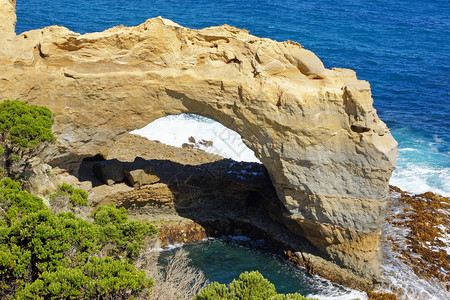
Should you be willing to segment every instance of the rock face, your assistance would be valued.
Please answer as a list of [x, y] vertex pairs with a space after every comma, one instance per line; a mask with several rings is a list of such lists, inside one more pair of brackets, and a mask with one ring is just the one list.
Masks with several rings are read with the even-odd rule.
[[55, 147], [47, 149], [46, 160], [53, 166], [67, 167], [87, 156], [106, 155], [110, 144], [128, 132], [140, 128], [163, 116], [180, 113], [194, 113], [213, 119], [238, 132], [247, 146], [252, 149], [267, 169], [280, 200], [284, 204], [286, 217], [294, 221], [288, 224], [292, 231], [307, 238], [334, 261], [364, 276], [376, 275], [378, 246], [381, 222], [390, 176], [396, 164], [397, 144], [373, 107], [369, 83], [357, 79], [354, 71], [345, 69], [326, 69], [316, 55], [294, 42], [278, 42], [253, 36], [246, 31], [225, 25], [197, 30], [186, 28], [162, 18], [151, 19], [136, 27], [114, 27], [103, 32], [80, 35], [58, 25], [14, 35], [15, 16], [14, 1], [0, 0], [0, 99], [19, 99], [32, 104], [45, 105], [55, 113], [54, 135], [58, 137]]
[[152, 174], [153, 172], [152, 167], [148, 167], [143, 169], [129, 170], [126, 171], [125, 174], [128, 180], [132, 186], [136, 186], [140, 187], [141, 186], [155, 183], [159, 181], [161, 179], [156, 175]]
[[17, 21], [15, 11], [15, 6], [16, 0], [2, 0], [0, 3], [0, 40], [6, 39], [6, 38], [15, 36], [15, 26]]
[[134, 162], [123, 162], [116, 159], [101, 161], [94, 164], [93, 169], [97, 177], [106, 184], [111, 185], [117, 182], [121, 182], [126, 178], [131, 186], [140, 186], [155, 183], [159, 181], [158, 176], [154, 175], [152, 166], [144, 159], [140, 158], [136, 158]]

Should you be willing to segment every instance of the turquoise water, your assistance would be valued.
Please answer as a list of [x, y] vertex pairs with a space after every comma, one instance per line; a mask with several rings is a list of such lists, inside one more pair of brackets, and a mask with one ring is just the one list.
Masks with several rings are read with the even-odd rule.
[[104, 0], [53, 1], [45, 0], [17, 0], [18, 23], [16, 28], [18, 33], [55, 24], [63, 26], [80, 33], [100, 31], [115, 25], [137, 25], [149, 18], [161, 15], [187, 27], [198, 28], [226, 24], [250, 30], [252, 34], [277, 40], [294, 40], [316, 53], [323, 61], [326, 67], [342, 67], [355, 69], [359, 78], [371, 82], [375, 106], [380, 116], [388, 124], [400, 146], [398, 169], [394, 173], [391, 183], [409, 191], [417, 193], [430, 190], [450, 196], [450, 86], [449, 82], [450, 68], [450, 1], [446, 0], [380, 0], [372, 1], [352, 0], [330, 1], [304, 1], [282, 0], [262, 1], [200, 0], [196, 1]]
[[[256, 241], [243, 237], [225, 237], [225, 238], [210, 240], [199, 243], [187, 245], [183, 247], [188, 253], [189, 258], [192, 259], [191, 265], [201, 270], [209, 281], [216, 281], [220, 283], [227, 284], [244, 272], [257, 270], [262, 273], [264, 277], [274, 284], [279, 293], [293, 293], [297, 292], [305, 295], [314, 296], [318, 296], [322, 299], [345, 299], [364, 298], [364, 294], [341, 287], [331, 285], [330, 283], [315, 276], [310, 275], [303, 270], [301, 270], [293, 265], [279, 254], [270, 249], [263, 241]], [[173, 255], [178, 248], [168, 251], [164, 251], [160, 257], [160, 261], [163, 265], [167, 258]]]

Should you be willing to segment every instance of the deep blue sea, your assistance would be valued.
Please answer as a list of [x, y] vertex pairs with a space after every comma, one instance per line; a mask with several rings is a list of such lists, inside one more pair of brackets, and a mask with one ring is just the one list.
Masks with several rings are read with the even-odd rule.
[[[17, 0], [17, 33], [52, 25], [60, 25], [80, 33], [99, 31], [120, 24], [131, 26], [137, 25], [152, 17], [161, 16], [168, 18], [186, 27], [197, 28], [226, 24], [249, 30], [253, 35], [274, 39], [279, 41], [290, 40], [296, 41], [319, 56], [327, 68], [338, 67], [355, 69], [359, 78], [371, 82], [375, 108], [382, 120], [387, 123], [399, 144], [398, 167], [391, 180], [392, 184], [410, 192], [419, 193], [430, 190], [450, 197], [450, 0], [343, 0], [337, 1], [249, 0], [243, 1], [221, 0], [163, 0], [77, 0]], [[203, 267], [210, 279], [224, 282], [237, 275], [238, 270], [224, 269], [220, 256], [235, 253], [236, 258], [245, 255], [236, 247], [229, 251], [225, 244], [217, 249], [215, 245], [207, 248], [225, 251], [209, 258], [207, 266], [217, 261], [219, 269], [227, 274], [210, 272]], [[273, 280], [281, 284], [288, 279], [274, 271]], [[202, 255], [195, 260], [200, 266], [208, 250], [203, 250]], [[266, 265], [267, 257], [254, 267]], [[245, 262], [237, 261], [229, 264], [239, 266]], [[254, 257], [260, 254], [251, 253], [249, 257]]]
[[161, 16], [168, 18], [186, 27], [197, 28], [226, 24], [247, 29], [256, 36], [271, 38], [279, 41], [294, 40], [316, 53], [328, 68], [341, 67], [354, 69], [360, 79], [368, 80], [371, 84], [375, 106], [382, 120], [386, 122], [399, 143], [398, 167], [390, 183], [411, 192], [418, 193], [430, 190], [450, 197], [450, 0], [377, 0], [373, 1], [353, 0], [329, 1], [322, 0], [310, 1], [277, 0], [265, 1], [199, 0], [195, 1], [153, 0], [61, 0], [57, 1], [43, 0], [17, 0], [17, 33], [50, 25], [60, 25], [80, 33], [99, 31], [120, 24], [128, 26], [137, 25], [152, 17]]

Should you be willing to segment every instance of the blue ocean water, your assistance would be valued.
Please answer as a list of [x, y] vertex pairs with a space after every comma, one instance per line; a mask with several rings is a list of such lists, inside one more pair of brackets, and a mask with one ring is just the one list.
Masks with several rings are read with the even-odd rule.
[[418, 193], [430, 190], [444, 195], [450, 196], [450, 41], [450, 0], [377, 0], [373, 1], [353, 0], [330, 1], [256, 0], [239, 1], [233, 0], [188, 0], [184, 1], [164, 0], [81, 0], [75, 1], [17, 0], [17, 33], [56, 24], [67, 27], [76, 32], [83, 33], [103, 30], [109, 27], [122, 24], [128, 26], [137, 25], [152, 17], [161, 16], [168, 18], [186, 27], [197, 28], [226, 24], [250, 30], [252, 34], [281, 41], [294, 40], [316, 53], [328, 68], [341, 67], [354, 69], [360, 79], [368, 80], [371, 84], [375, 106], [382, 120], [386, 122], [399, 143], [398, 167], [390, 182], [410, 192]]

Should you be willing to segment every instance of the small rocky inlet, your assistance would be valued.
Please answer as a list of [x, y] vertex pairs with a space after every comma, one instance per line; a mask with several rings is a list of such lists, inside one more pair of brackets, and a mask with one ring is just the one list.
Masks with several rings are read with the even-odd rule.
[[328, 257], [307, 240], [291, 232], [286, 226], [290, 221], [282, 216], [284, 207], [279, 201], [266, 170], [262, 164], [254, 163], [238, 162], [199, 150], [173, 147], [129, 133], [111, 148], [107, 157], [97, 156], [83, 160], [75, 171], [69, 172], [56, 168], [54, 170], [59, 181], [69, 183], [89, 191], [90, 206], [95, 207], [110, 204], [127, 208], [130, 218], [145, 221], [150, 221], [157, 226], [161, 233], [161, 245], [192, 242], [208, 237], [217, 237], [227, 235], [243, 235], [256, 239], [263, 239], [283, 253], [298, 265], [307, 268], [310, 273], [317, 274], [334, 282], [347, 286], [364, 290], [372, 290], [374, 282], [360, 277], [349, 270], [332, 263]]
[[[283, 221], [283, 207], [279, 201], [264, 166], [260, 164], [238, 162], [199, 150], [173, 147], [135, 135], [129, 134], [114, 144], [107, 157], [97, 156], [83, 160], [77, 172], [68, 173], [55, 168], [58, 180], [71, 183], [89, 191], [90, 204], [94, 207], [110, 204], [127, 208], [130, 218], [145, 221], [151, 221], [158, 227], [162, 246], [199, 241], [208, 237], [218, 237], [226, 235], [243, 235], [256, 239], [263, 239], [290, 259], [293, 263], [306, 268], [309, 272], [346, 286], [369, 292], [370, 299], [392, 299], [407, 294], [424, 295], [424, 286], [408, 281], [399, 284], [394, 273], [407, 270], [417, 273], [417, 282], [421, 282], [429, 289], [435, 290], [436, 294], [446, 295], [445, 279], [448, 273], [449, 255], [436, 247], [442, 244], [450, 227], [445, 216], [448, 207], [448, 199], [431, 194], [412, 196], [394, 187], [390, 189], [391, 204], [384, 224], [381, 245], [383, 253], [381, 279], [377, 282], [364, 280], [347, 270], [330, 262], [328, 257], [322, 253], [308, 241], [290, 232]], [[414, 221], [419, 217], [410, 217], [411, 213], [420, 215], [424, 223], [418, 227]], [[432, 234], [423, 236], [421, 228], [426, 225], [436, 229], [423, 231]], [[424, 210], [416, 206], [428, 202], [433, 204]], [[425, 274], [429, 283], [418, 280]], [[441, 234], [434, 239], [433, 230]], [[395, 265], [400, 268], [396, 271], [391, 267]], [[431, 212], [435, 217], [429, 218]]]

